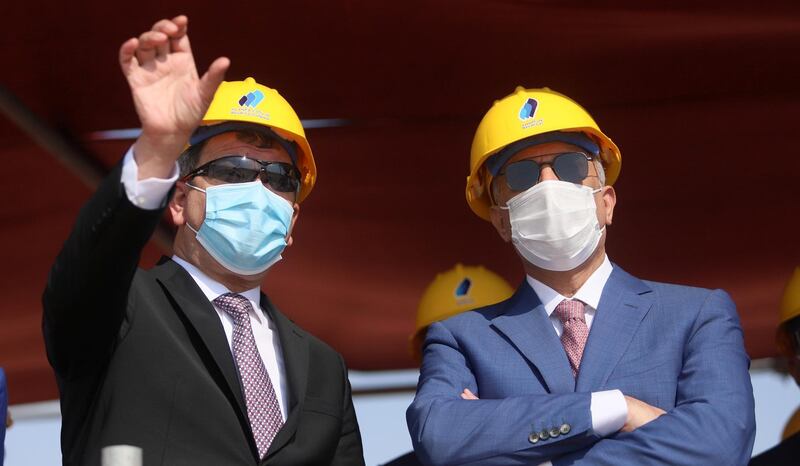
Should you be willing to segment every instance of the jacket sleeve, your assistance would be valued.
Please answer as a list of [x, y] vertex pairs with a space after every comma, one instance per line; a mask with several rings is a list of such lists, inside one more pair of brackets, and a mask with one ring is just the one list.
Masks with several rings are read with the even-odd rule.
[[121, 163], [112, 170], [81, 210], [69, 236], [52, 266], [43, 295], [43, 330], [48, 358], [59, 377], [78, 376], [94, 370], [107, 360], [126, 312], [128, 293], [143, 248], [160, 220], [166, 202], [157, 210], [144, 210], [130, 204], [121, 181]]
[[[416, 397], [407, 411], [407, 421], [415, 451], [424, 464], [435, 465], [478, 464], [483, 465], [538, 464], [576, 450], [583, 449], [600, 439], [592, 431], [590, 407], [591, 393], [539, 394], [497, 399], [464, 400], [459, 397], [465, 387], [478, 395], [477, 384], [468, 360], [460, 350], [457, 340], [443, 323], [434, 323], [428, 329], [424, 357]], [[570, 428], [569, 433], [531, 443], [529, 436], [533, 433], [560, 427], [567, 423]]]
[[361, 437], [352, 399], [351, 387], [347, 374], [347, 369], [343, 360], [340, 356], [345, 384], [343, 414], [341, 434], [336, 451], [335, 456], [331, 464], [343, 466], [356, 466], [365, 464], [363, 454], [363, 450]]
[[626, 464], [649, 465], [746, 465], [750, 458], [755, 432], [754, 405], [752, 388], [748, 371], [749, 359], [744, 349], [742, 332], [734, 303], [724, 291], [711, 292], [700, 309], [684, 352], [684, 364], [679, 379], [676, 407], [657, 419], [630, 433], [619, 433], [600, 441], [573, 463], [574, 458], [566, 457], [554, 462], [556, 466], [564, 464], [587, 465], [613, 465]]

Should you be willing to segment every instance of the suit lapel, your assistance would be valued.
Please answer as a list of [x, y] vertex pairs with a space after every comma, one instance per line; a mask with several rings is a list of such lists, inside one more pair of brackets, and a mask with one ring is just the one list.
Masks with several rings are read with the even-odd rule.
[[263, 293], [261, 299], [261, 306], [275, 325], [280, 341], [286, 375], [288, 392], [288, 408], [287, 419], [283, 427], [275, 437], [267, 453], [266, 458], [270, 458], [283, 448], [294, 435], [301, 415], [307, 387], [309, 366], [309, 354], [308, 343], [302, 332], [287, 318], [275, 308]]
[[[232, 353], [219, 318], [213, 306], [186, 271], [172, 260], [165, 260], [154, 270], [157, 278], [171, 299], [181, 318], [187, 326], [193, 341], [198, 338], [207, 351], [195, 343], [211, 374], [236, 409], [240, 421], [249, 433], [251, 431], [250, 424], [246, 414], [246, 409], [239, 377], [233, 358]], [[191, 334], [193, 328], [197, 335]], [[252, 447], [255, 448], [254, 440]], [[209, 358], [213, 361], [211, 365]]]
[[575, 381], [567, 358], [562, 345], [539, 299], [526, 280], [521, 285], [507, 303], [506, 311], [492, 319], [492, 325], [499, 331], [508, 338], [523, 356], [536, 366], [544, 380], [550, 393], [558, 393], [573, 392], [575, 388]]
[[650, 290], [644, 282], [631, 276], [615, 265], [612, 273], [604, 288], [592, 325], [582, 359], [576, 387], [576, 391], [590, 391], [602, 388], [629, 345], [639, 326], [651, 307], [653, 298]]

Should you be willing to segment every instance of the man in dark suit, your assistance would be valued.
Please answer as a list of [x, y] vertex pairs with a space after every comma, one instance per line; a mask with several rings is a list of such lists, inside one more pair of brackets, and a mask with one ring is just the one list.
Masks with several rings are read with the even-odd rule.
[[[43, 297], [43, 328], [49, 361], [54, 368], [61, 396], [63, 462], [67, 465], [96, 465], [103, 447], [124, 444], [142, 448], [144, 465], [363, 465], [362, 447], [344, 360], [335, 351], [291, 322], [260, 291], [260, 283], [288, 244], [299, 212], [299, 204], [312, 189], [317, 171], [298, 116], [277, 92], [253, 81], [222, 82], [230, 61], [218, 57], [202, 77], [198, 77], [186, 32], [188, 19], [181, 16], [157, 22], [151, 30], [122, 44], [119, 60], [131, 90], [143, 131], [120, 165], [111, 172], [81, 211], [74, 228], [54, 264]], [[140, 253], [167, 206], [177, 230], [173, 255], [148, 272], [137, 268]]]
[[749, 459], [755, 432], [753, 397], [742, 333], [734, 305], [727, 293], [639, 280], [611, 263], [605, 252], [605, 240], [617, 200], [612, 185], [619, 174], [621, 158], [618, 148], [600, 129], [585, 110], [569, 98], [549, 89], [520, 89], [495, 103], [479, 125], [473, 144], [466, 196], [474, 213], [491, 222], [502, 239], [513, 244], [527, 276], [512, 297], [500, 303], [458, 315], [429, 327], [416, 397], [406, 414], [416, 453], [425, 464], [440, 465], [579, 464], [594, 465], [745, 465]]

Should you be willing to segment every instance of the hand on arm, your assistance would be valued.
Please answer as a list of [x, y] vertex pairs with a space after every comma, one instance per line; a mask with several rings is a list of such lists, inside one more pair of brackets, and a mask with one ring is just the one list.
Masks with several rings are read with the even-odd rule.
[[[623, 432], [602, 440], [593, 446], [576, 465], [610, 465], [633, 463], [663, 465], [685, 465], [708, 464], [745, 465], [749, 460], [754, 438], [755, 426], [752, 388], [748, 371], [749, 360], [744, 349], [742, 334], [735, 306], [726, 293], [718, 290], [710, 293], [700, 309], [685, 348], [685, 357], [678, 383], [676, 406], [663, 415], [640, 426], [631, 432]], [[631, 425], [639, 422], [634, 419]]]
[[653, 421], [662, 415], [666, 414], [664, 410], [650, 405], [644, 402], [629, 396], [625, 396], [628, 413], [625, 423], [620, 431], [625, 432], [631, 432]]
[[151, 29], [123, 43], [119, 52], [120, 65], [130, 87], [136, 111], [142, 127], [142, 133], [134, 145], [134, 155], [138, 168], [138, 179], [168, 177], [191, 134], [199, 124], [225, 74], [230, 62], [224, 57], [217, 58], [201, 78], [197, 71], [187, 33], [188, 18], [182, 15], [169, 20], [164, 19], [155, 23]]

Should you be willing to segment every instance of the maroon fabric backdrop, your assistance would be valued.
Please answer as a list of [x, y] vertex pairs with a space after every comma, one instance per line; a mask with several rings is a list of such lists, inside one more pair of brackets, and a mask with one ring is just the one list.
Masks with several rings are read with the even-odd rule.
[[[222, 53], [233, 59], [229, 80], [251, 76], [282, 91], [303, 118], [348, 118], [351, 126], [308, 130], [319, 168], [319, 183], [302, 208], [293, 245], [264, 285], [284, 313], [343, 353], [352, 369], [408, 368], [413, 364], [406, 351], [419, 296], [435, 274], [459, 262], [485, 265], [518, 284], [523, 274], [512, 248], [469, 211], [463, 196], [472, 132], [492, 101], [512, 91], [516, 85], [549, 86], [579, 100], [623, 150], [623, 168], [617, 187], [619, 202], [608, 245], [610, 258], [629, 272], [645, 278], [727, 289], [737, 301], [751, 357], [774, 355], [773, 335], [782, 288], [800, 259], [798, 252], [798, 157], [796, 121], [800, 112], [797, 72], [800, 67], [800, 7], [794, 2], [683, 2], [605, 2], [436, 0], [389, 3], [364, 0], [316, 2], [262, 2], [240, 6], [204, 1], [130, 4], [89, 0], [54, 10], [49, 3], [21, 2], [3, 6], [0, 42], [1, 84], [50, 125], [81, 146], [91, 158], [107, 168], [118, 161], [130, 141], [102, 142], [88, 140], [93, 131], [137, 126], [126, 84], [116, 63], [118, 45], [162, 17], [187, 12], [197, 60], [201, 68]], [[0, 283], [0, 364], [7, 369], [12, 404], [56, 397], [40, 334], [40, 296], [51, 263], [91, 189], [8, 120], [0, 116], [0, 253], [4, 279]], [[141, 262], [150, 267], [162, 252], [150, 244]]]

